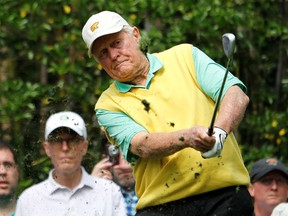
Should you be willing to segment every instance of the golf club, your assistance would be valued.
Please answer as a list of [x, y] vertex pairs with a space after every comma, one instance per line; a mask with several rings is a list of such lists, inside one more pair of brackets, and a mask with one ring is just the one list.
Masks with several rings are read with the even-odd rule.
[[219, 107], [222, 94], [225, 84], [229, 70], [229, 67], [231, 62], [233, 58], [234, 51], [235, 45], [235, 35], [231, 33], [225, 33], [222, 37], [222, 42], [225, 54], [227, 56], [228, 60], [226, 68], [226, 70], [222, 83], [220, 90], [215, 106], [213, 114], [210, 125], [208, 129], [208, 135], [211, 136], [212, 136], [213, 132], [214, 124], [217, 112]]

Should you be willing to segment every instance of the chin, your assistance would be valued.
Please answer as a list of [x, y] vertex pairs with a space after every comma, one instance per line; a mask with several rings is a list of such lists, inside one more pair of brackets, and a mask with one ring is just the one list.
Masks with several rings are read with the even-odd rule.
[[270, 201], [269, 199], [269, 204], [272, 205], [278, 205], [280, 203], [285, 202], [285, 200], [275, 199], [271, 199]]

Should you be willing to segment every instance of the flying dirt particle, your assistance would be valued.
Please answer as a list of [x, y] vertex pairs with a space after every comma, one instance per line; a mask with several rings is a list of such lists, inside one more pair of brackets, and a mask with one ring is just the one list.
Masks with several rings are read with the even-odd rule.
[[222, 162], [220, 162], [216, 165], [220, 166], [224, 166], [224, 163]]
[[170, 126], [173, 127], [175, 126], [175, 123], [171, 122], [170, 121]]
[[179, 141], [180, 141], [184, 142], [185, 140], [185, 138], [183, 137], [179, 137]]
[[141, 101], [144, 106], [144, 110], [148, 112], [149, 112], [150, 108], [150, 103], [146, 100], [144, 99]]
[[169, 187], [168, 183], [167, 182], [165, 185], [168, 189]]
[[200, 175], [200, 173], [195, 173], [194, 176], [196, 180]]

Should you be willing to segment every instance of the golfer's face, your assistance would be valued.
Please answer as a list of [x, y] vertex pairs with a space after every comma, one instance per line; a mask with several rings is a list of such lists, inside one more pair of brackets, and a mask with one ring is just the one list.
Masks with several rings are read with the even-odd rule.
[[138, 29], [134, 27], [133, 33], [131, 34], [121, 31], [117, 33], [112, 34], [103, 36], [96, 40], [94, 43], [92, 51], [93, 54], [111, 78], [120, 82], [132, 82], [138, 74], [143, 62], [139, 56], [144, 55], [140, 52], [138, 41], [139, 43], [140, 35]]

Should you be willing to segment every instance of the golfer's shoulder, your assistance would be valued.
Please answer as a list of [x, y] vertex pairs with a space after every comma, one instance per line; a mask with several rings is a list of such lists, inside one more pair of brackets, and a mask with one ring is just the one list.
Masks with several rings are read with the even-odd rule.
[[192, 47], [192, 44], [184, 43], [180, 44], [179, 44], [172, 47], [164, 51], [165, 52], [174, 52], [187, 51], [187, 50], [191, 51]]
[[174, 55], [177, 55], [182, 54], [186, 55], [190, 53], [192, 53], [192, 47], [193, 47], [192, 45], [187, 43], [183, 43], [183, 44], [176, 45], [164, 51], [157, 53], [152, 53], [161, 58], [162, 57], [166, 57], [164, 56], [168, 57], [168, 56], [170, 57]]

